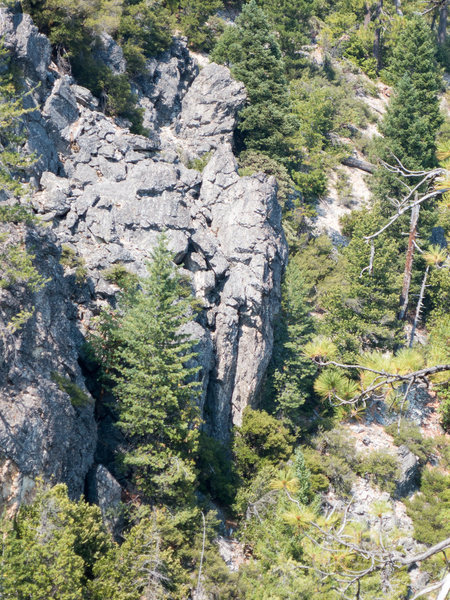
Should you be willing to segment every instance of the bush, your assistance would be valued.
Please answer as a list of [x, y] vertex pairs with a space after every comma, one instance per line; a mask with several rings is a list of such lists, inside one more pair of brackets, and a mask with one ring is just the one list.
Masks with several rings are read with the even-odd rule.
[[236, 475], [233, 468], [233, 464], [230, 458], [230, 450], [219, 441], [211, 437], [204, 432], [201, 432], [199, 440], [199, 450], [197, 463], [197, 467], [199, 471], [199, 489], [204, 493], [208, 493], [212, 499], [229, 506], [234, 500], [236, 492]]
[[418, 426], [410, 422], [402, 421], [400, 426], [400, 430], [398, 431], [397, 423], [393, 423], [385, 428], [386, 432], [390, 434], [394, 439], [394, 443], [398, 446], [405, 445], [411, 452], [417, 456], [422, 464], [425, 464], [433, 453], [435, 444], [432, 438], [424, 438]]
[[338, 494], [345, 497], [350, 496], [352, 485], [355, 479], [355, 475], [348, 463], [339, 456], [326, 455], [310, 448], [304, 448], [303, 453], [306, 466], [310, 473], [310, 483], [311, 491], [317, 493], [326, 492], [331, 485]]
[[170, 15], [168, 10], [159, 2], [148, 3], [144, 1], [133, 2], [127, 1], [124, 6], [117, 34], [118, 40], [123, 49], [124, 56], [127, 62], [127, 71], [133, 75], [138, 74], [143, 70], [147, 58], [165, 50], [169, 47], [172, 40], [170, 25]]
[[236, 429], [233, 447], [238, 474], [243, 480], [247, 480], [254, 476], [264, 465], [276, 465], [288, 459], [292, 452], [293, 437], [289, 433], [286, 427], [279, 421], [264, 411], [258, 411], [247, 407], [244, 411], [242, 426]]
[[450, 475], [441, 472], [435, 468], [427, 468], [422, 475], [420, 491], [410, 500], [406, 500], [407, 511], [409, 516], [412, 518], [414, 526], [414, 536], [420, 542], [432, 545], [438, 540], [444, 539], [450, 536], [450, 520], [448, 516], [450, 513]]
[[87, 274], [87, 270], [84, 259], [76, 255], [76, 253], [74, 249], [67, 245], [63, 245], [61, 253], [60, 262], [62, 266], [68, 269], [75, 269], [75, 275], [76, 283], [81, 284], [86, 281]]
[[76, 384], [69, 379], [59, 374], [54, 372], [51, 376], [52, 380], [58, 387], [62, 391], [69, 395], [71, 402], [74, 407], [82, 408], [90, 403], [90, 399], [88, 395]]
[[124, 290], [130, 290], [137, 287], [138, 283], [138, 276], [134, 273], [130, 272], [125, 266], [120, 264], [117, 264], [112, 266], [104, 272], [104, 276], [106, 280], [117, 285], [120, 288]]
[[400, 469], [398, 459], [390, 453], [382, 450], [372, 452], [361, 460], [358, 466], [358, 474], [362, 476], [368, 475], [370, 479], [384, 491], [391, 493], [395, 492], [396, 482], [400, 474]]

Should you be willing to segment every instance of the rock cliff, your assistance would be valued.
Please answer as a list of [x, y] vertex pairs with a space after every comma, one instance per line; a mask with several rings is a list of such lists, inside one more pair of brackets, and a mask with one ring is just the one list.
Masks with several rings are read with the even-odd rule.
[[[6, 48], [18, 66], [26, 89], [32, 91], [24, 101], [35, 110], [27, 115], [28, 147], [38, 155], [31, 183], [36, 187], [31, 204], [44, 226], [21, 230], [13, 225], [10, 233], [34, 250], [36, 266], [49, 282], [34, 297], [35, 313], [19, 332], [11, 333], [7, 326], [11, 315], [29, 303], [25, 289], [0, 290], [0, 378], [0, 445], [2, 453], [4, 499], [17, 498], [27, 492], [35, 475], [68, 483], [72, 496], [82, 493], [86, 474], [94, 461], [97, 428], [94, 416], [94, 401], [87, 390], [78, 357], [92, 319], [104, 302], [113, 302], [118, 289], [105, 278], [112, 266], [121, 265], [141, 275], [160, 231], [166, 231], [177, 262], [190, 276], [194, 292], [205, 306], [199, 319], [191, 325], [191, 334], [197, 339], [203, 391], [201, 404], [210, 430], [217, 438], [227, 439], [232, 422], [239, 425], [245, 405], [254, 404], [271, 354], [273, 319], [279, 308], [281, 275], [288, 256], [274, 179], [261, 175], [240, 178], [232, 149], [233, 133], [238, 112], [245, 102], [245, 90], [224, 67], [212, 64], [199, 70], [182, 40], [174, 40], [172, 47], [159, 58], [148, 61], [146, 74], [135, 83], [140, 105], [144, 108], [148, 137], [135, 135], [100, 111], [98, 101], [68, 75], [60, 74], [52, 62], [49, 41], [37, 31], [29, 17], [1, 9], [0, 27]], [[123, 58], [113, 40], [105, 36], [102, 59], [118, 72], [123, 68]], [[60, 263], [61, 247], [70, 259]]]

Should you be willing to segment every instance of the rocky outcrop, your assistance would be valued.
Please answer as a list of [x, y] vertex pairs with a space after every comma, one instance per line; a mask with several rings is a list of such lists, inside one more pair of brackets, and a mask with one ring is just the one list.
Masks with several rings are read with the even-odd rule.
[[[0, 438], [3, 499], [8, 501], [19, 500], [30, 493], [36, 476], [41, 475], [48, 481], [66, 481], [71, 497], [79, 496], [84, 488], [84, 478], [91, 465], [96, 444], [96, 427], [94, 419], [94, 401], [85, 387], [78, 361], [78, 351], [83, 339], [79, 331], [78, 316], [79, 307], [90, 297], [86, 286], [77, 284], [73, 273], [65, 273], [59, 261], [60, 253], [55, 236], [41, 228], [8, 227], [4, 225], [1, 232], [8, 245], [15, 247], [25, 245], [35, 254], [40, 273], [46, 280], [45, 286], [34, 294], [19, 282], [14, 283], [7, 289], [0, 289]], [[30, 312], [35, 311], [18, 333], [14, 331], [14, 318], [22, 311]], [[0, 253], [6, 251], [4, 241]]]
[[213, 150], [225, 142], [231, 143], [234, 129], [237, 111], [244, 105], [246, 98], [245, 89], [242, 83], [233, 80], [228, 69], [225, 67], [214, 64], [205, 66], [193, 83], [183, 100], [182, 109], [175, 123], [175, 134], [182, 141], [188, 160]]
[[[199, 72], [183, 41], [178, 39], [164, 55], [148, 62], [147, 73], [136, 82], [140, 105], [145, 107], [149, 136], [135, 136], [99, 111], [99, 102], [69, 76], [59, 75], [50, 62], [50, 47], [28, 18], [2, 9], [0, 22], [7, 47], [26, 74], [27, 87], [41, 81], [40, 88], [31, 94], [29, 102], [36, 109], [28, 115], [29, 145], [40, 156], [33, 175], [38, 188], [32, 199], [33, 210], [48, 227], [39, 236], [36, 266], [50, 282], [35, 297], [36, 314], [8, 343], [3, 351], [0, 439], [3, 456], [12, 464], [10, 472], [32, 478], [40, 472], [48, 479], [68, 482], [72, 495], [79, 494], [94, 459], [96, 432], [92, 403], [78, 364], [79, 352], [93, 317], [104, 302], [113, 302], [117, 289], [106, 277], [110, 268], [120, 264], [141, 276], [159, 233], [166, 230], [176, 261], [191, 278], [193, 291], [204, 304], [200, 317], [188, 327], [197, 344], [202, 386], [202, 410], [207, 404], [208, 426], [217, 438], [227, 439], [231, 423], [240, 424], [244, 407], [255, 402], [272, 349], [273, 319], [279, 308], [281, 274], [287, 258], [275, 180], [262, 175], [239, 177], [231, 146], [237, 113], [246, 99], [242, 85], [232, 80], [227, 68], [212, 64]], [[79, 387], [87, 400], [83, 407], [74, 406], [66, 389], [54, 372]], [[185, 159], [204, 156], [209, 161], [202, 173], [192, 168]], [[111, 40], [104, 40], [105, 61], [120, 59]], [[58, 263], [61, 245], [74, 260], [64, 268]], [[26, 299], [18, 294], [13, 309], [20, 310]], [[2, 292], [2, 304], [14, 301], [8, 292]], [[104, 439], [96, 460], [104, 459]], [[1, 330], [6, 335], [7, 314]]]

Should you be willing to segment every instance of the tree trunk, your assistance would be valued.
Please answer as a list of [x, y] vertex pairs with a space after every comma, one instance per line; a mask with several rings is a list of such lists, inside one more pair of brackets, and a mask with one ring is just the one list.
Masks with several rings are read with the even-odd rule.
[[401, 0], [394, 0], [395, 7], [396, 13], [396, 14], [400, 16], [403, 16], [403, 13], [401, 9]]
[[368, 26], [370, 23], [371, 17], [370, 2], [366, 2], [365, 8], [364, 23], [364, 27], [368, 27]]
[[447, 597], [450, 591], [450, 574], [447, 574], [444, 579], [443, 581], [443, 585], [442, 586], [439, 594], [437, 600], [445, 600]]
[[411, 348], [413, 345], [415, 333], [420, 318], [420, 314], [422, 307], [426, 287], [426, 283], [430, 267], [431, 266], [427, 265], [422, 282], [420, 293], [415, 316], [411, 332], [409, 347]]
[[373, 54], [375, 58], [377, 63], [376, 67], [377, 75], [380, 71], [382, 66], [382, 51], [381, 30], [381, 26], [380, 19], [381, 13], [383, 6], [383, 0], [378, 0], [375, 12], [375, 20], [378, 21], [375, 32], [375, 37], [373, 47]]
[[[402, 290], [400, 300], [400, 304], [399, 319], [403, 319], [405, 318], [408, 305], [409, 291], [410, 287], [413, 261], [415, 246], [415, 241], [417, 233], [417, 225], [420, 209], [420, 205], [416, 205], [411, 211], [410, 228], [407, 252], [406, 256], [404, 273]], [[416, 195], [416, 201], [417, 199], [417, 193]]]
[[443, 46], [446, 42], [446, 30], [447, 26], [448, 8], [448, 0], [445, 0], [441, 5], [439, 9], [439, 14], [438, 37], [438, 43]]

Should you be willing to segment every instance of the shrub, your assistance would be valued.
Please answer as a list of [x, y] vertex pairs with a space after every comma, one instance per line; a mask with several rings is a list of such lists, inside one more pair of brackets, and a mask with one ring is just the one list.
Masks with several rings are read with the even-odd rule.
[[224, 504], [229, 505], [233, 502], [236, 492], [236, 476], [230, 456], [230, 449], [219, 441], [206, 434], [205, 432], [201, 432], [199, 440], [199, 450], [197, 464], [199, 471], [199, 489], [204, 493], [210, 494], [211, 498]]
[[427, 468], [422, 475], [420, 491], [410, 500], [406, 500], [407, 511], [409, 516], [412, 518], [414, 526], [414, 536], [420, 542], [432, 545], [436, 543], [437, 540], [444, 539], [450, 536], [450, 520], [448, 516], [450, 512], [450, 475], [441, 472], [435, 468]]
[[386, 432], [390, 434], [394, 439], [394, 443], [398, 446], [405, 445], [411, 452], [417, 456], [422, 464], [426, 463], [433, 453], [435, 444], [431, 438], [424, 438], [418, 426], [409, 422], [401, 421], [399, 432], [397, 423], [393, 423], [385, 428]]
[[242, 426], [236, 429], [233, 447], [238, 473], [242, 479], [248, 480], [260, 469], [265, 465], [276, 465], [288, 459], [292, 451], [293, 438], [282, 423], [264, 411], [258, 411], [247, 407], [244, 411]]
[[384, 450], [373, 451], [361, 460], [358, 466], [358, 472], [361, 476], [368, 475], [371, 480], [383, 490], [393, 494], [396, 486], [396, 481], [400, 474], [398, 459], [390, 453]]
[[104, 276], [106, 280], [117, 285], [120, 288], [124, 290], [130, 290], [134, 288], [138, 285], [138, 276], [134, 273], [130, 272], [125, 266], [120, 264], [117, 264], [112, 266], [104, 272]]
[[60, 262], [62, 266], [68, 269], [75, 269], [75, 275], [76, 283], [80, 284], [86, 281], [87, 274], [87, 270], [84, 259], [76, 255], [76, 253], [74, 249], [67, 245], [63, 245], [61, 253]]
[[52, 380], [58, 387], [62, 391], [69, 395], [72, 405], [77, 408], [82, 408], [90, 403], [90, 399], [88, 395], [76, 384], [69, 379], [55, 372], [53, 372], [51, 376]]

